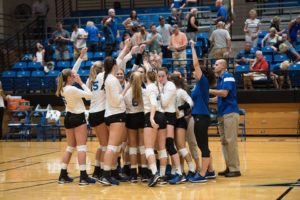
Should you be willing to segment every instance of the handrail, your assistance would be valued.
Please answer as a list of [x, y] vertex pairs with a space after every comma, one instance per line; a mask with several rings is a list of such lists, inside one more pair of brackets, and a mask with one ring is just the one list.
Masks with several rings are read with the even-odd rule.
[[254, 5], [257, 6], [264, 6], [277, 5], [281, 5], [294, 4], [298, 4], [298, 2], [296, 1], [292, 1], [288, 2], [282, 1], [283, 2], [279, 2], [267, 3], [259, 3]]

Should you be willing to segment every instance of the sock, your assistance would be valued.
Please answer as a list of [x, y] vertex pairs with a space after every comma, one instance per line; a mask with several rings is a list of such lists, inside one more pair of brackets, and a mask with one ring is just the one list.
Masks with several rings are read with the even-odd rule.
[[95, 165], [96, 167], [100, 167], [101, 164], [99, 160], [95, 160]]
[[175, 175], [176, 171], [176, 167], [172, 166], [171, 174], [174, 175]]
[[66, 170], [67, 168], [67, 164], [63, 163], [61, 165], [61, 169], [62, 169]]
[[138, 165], [131, 165], [130, 168], [133, 169], [133, 168], [136, 169], [138, 168]]
[[161, 177], [165, 176], [166, 168], [166, 166], [160, 166], [160, 176], [163, 176]]
[[152, 175], [155, 175], [157, 173], [157, 169], [156, 164], [150, 164], [149, 167], [152, 173]]
[[193, 162], [189, 162], [187, 163], [188, 165], [189, 171], [194, 172], [195, 172], [195, 166]]
[[86, 164], [81, 164], [83, 165], [79, 165], [79, 170], [82, 171], [86, 171]]
[[182, 173], [181, 166], [179, 165], [177, 166], [176, 167], [176, 174], [182, 175]]

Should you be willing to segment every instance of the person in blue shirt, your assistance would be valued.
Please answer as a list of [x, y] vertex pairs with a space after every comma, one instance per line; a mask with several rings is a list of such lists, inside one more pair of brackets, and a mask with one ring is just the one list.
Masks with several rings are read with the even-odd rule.
[[255, 56], [255, 51], [252, 50], [251, 47], [252, 49], [252, 44], [250, 42], [246, 42], [244, 46], [244, 49], [240, 51], [237, 55], [235, 60], [237, 65], [243, 65], [241, 66], [248, 65], [252, 62], [254, 62]]
[[108, 14], [111, 19], [112, 19], [110, 24], [109, 25], [112, 30], [113, 34], [114, 34], [115, 38], [119, 38], [120, 36], [120, 34], [118, 28], [118, 22], [119, 24], [117, 17], [116, 19], [116, 14], [114, 9], [110, 8], [112, 9], [109, 9]]
[[289, 22], [288, 26], [288, 30], [290, 42], [294, 45], [296, 45], [297, 40], [298, 32], [300, 29], [300, 15], [295, 19], [290, 22]]
[[218, 173], [221, 176], [230, 177], [234, 177], [241, 176], [240, 169], [240, 165], [238, 151], [238, 146], [237, 139], [238, 135], [239, 117], [239, 110], [237, 102], [237, 98], [236, 85], [235, 80], [232, 74], [227, 71], [227, 62], [223, 59], [219, 59], [221, 60], [217, 60], [214, 66], [214, 71], [218, 78], [217, 85], [217, 89], [210, 89], [209, 93], [217, 97], [210, 99], [212, 103], [213, 102], [217, 102], [218, 113], [220, 126], [219, 130], [220, 132], [221, 141], [223, 153], [226, 165], [226, 170]]
[[193, 61], [193, 65], [195, 70], [194, 72], [194, 76], [197, 81], [196, 85], [192, 91], [191, 96], [194, 103], [191, 114], [192, 114], [194, 121], [194, 131], [197, 144], [202, 153], [202, 164], [201, 171], [195, 174], [193, 177], [189, 178], [189, 181], [195, 183], [200, 183], [207, 182], [207, 179], [217, 178], [216, 177], [212, 164], [212, 159], [209, 148], [208, 141], [208, 128], [210, 124], [209, 99], [209, 90], [210, 86], [215, 84], [216, 81], [214, 73], [210, 68], [201, 69], [198, 59], [197, 54], [194, 47], [194, 40], [190, 40], [191, 45]]
[[179, 8], [181, 9], [184, 8], [186, 4], [186, 0], [173, 0], [171, 5], [171, 9], [172, 8], [180, 9]]
[[88, 33], [87, 43], [88, 49], [92, 52], [96, 52], [98, 49], [98, 44], [100, 36], [98, 28], [94, 25], [94, 22], [90, 21], [88, 21], [86, 25], [85, 31]]
[[103, 25], [103, 32], [105, 39], [105, 50], [106, 56], [111, 56], [116, 47], [116, 39], [112, 30], [110, 26], [108, 25], [111, 23], [112, 19], [109, 17], [104, 17], [102, 21]]
[[228, 21], [228, 13], [227, 8], [223, 5], [223, 1], [221, 0], [217, 0], [216, 3], [216, 8], [218, 9], [217, 14], [216, 24], [220, 21], [222, 21], [226, 24]]

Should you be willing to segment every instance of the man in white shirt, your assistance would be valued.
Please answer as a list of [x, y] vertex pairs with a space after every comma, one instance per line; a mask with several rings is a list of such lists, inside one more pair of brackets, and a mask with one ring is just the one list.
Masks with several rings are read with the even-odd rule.
[[161, 16], [159, 17], [159, 21], [160, 25], [157, 27], [157, 31], [162, 37], [162, 44], [163, 42], [162, 48], [163, 58], [171, 58], [172, 56], [171, 52], [168, 48], [168, 46], [170, 42], [170, 37], [172, 33], [172, 28], [170, 24], [166, 24], [163, 16]]
[[[84, 29], [80, 28], [79, 29], [77, 24], [73, 24], [72, 27], [73, 31], [71, 37], [71, 42], [73, 42], [74, 54], [74, 58], [76, 61], [78, 57], [79, 57], [81, 49], [85, 48], [87, 45], [86, 46], [86, 42], [88, 35], [88, 34]], [[86, 53], [83, 59], [84, 60], [88, 60], [87, 55]]]
[[211, 47], [212, 49], [213, 47], [213, 57], [216, 59], [221, 59], [225, 57], [228, 57], [231, 52], [231, 38], [229, 33], [225, 28], [225, 23], [221, 21], [219, 21], [216, 26], [217, 28], [217, 29], [213, 31], [210, 37]]

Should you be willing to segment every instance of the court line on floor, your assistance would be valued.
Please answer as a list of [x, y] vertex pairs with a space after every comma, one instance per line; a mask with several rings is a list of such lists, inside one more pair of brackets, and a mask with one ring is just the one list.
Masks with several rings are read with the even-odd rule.
[[30, 166], [42, 163], [40, 162], [35, 162], [37, 163], [33, 163], [29, 164], [16, 167], [3, 170], [0, 171], [0, 173], [3, 172], [17, 169]]
[[277, 198], [277, 200], [280, 200], [284, 198], [293, 188], [299, 184], [300, 180], [299, 178], [296, 183], [292, 184], [291, 185], [288, 189]]
[[24, 181], [19, 181], [5, 182], [0, 183], [1, 184], [12, 184], [27, 183], [33, 183], [38, 182], [53, 181], [58, 179], [56, 178], [57, 179], [52, 179], [42, 180], [38, 180]]
[[51, 154], [56, 153], [61, 151], [55, 151], [53, 152], [46, 153], [42, 154], [39, 154], [31, 156], [28, 156], [26, 157], [13, 160], [4, 161], [0, 162], [0, 164], [3, 164], [13, 162], [22, 160], [30, 158], [42, 156]]

